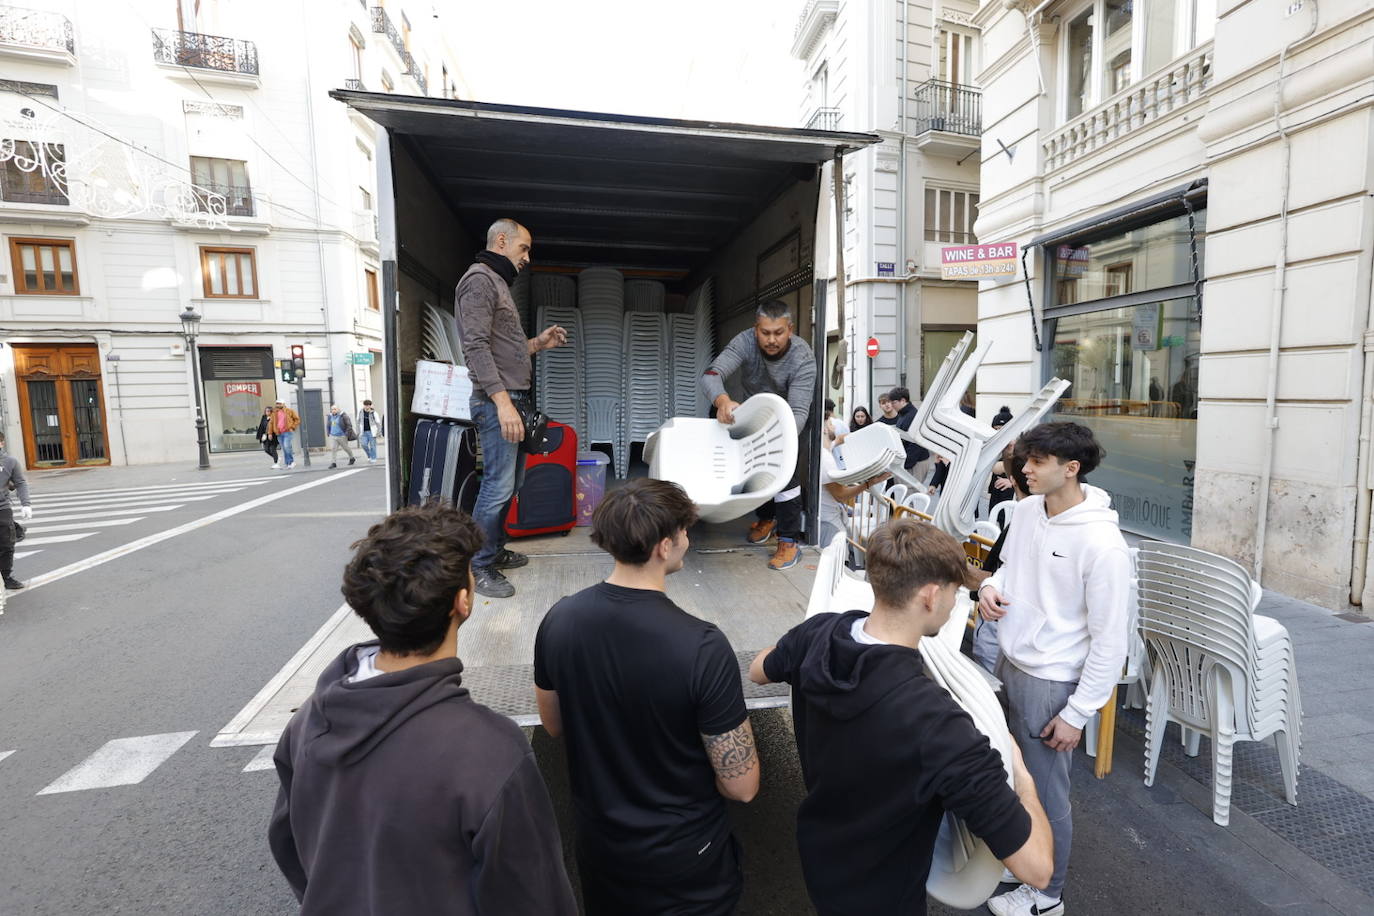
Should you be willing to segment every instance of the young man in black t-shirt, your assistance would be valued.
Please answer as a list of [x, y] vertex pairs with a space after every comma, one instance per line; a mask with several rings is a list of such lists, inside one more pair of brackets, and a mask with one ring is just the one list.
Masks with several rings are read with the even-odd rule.
[[592, 540], [617, 561], [608, 580], [560, 601], [547, 613], [536, 634], [534, 668], [538, 706], [543, 726], [553, 737], [565, 736], [575, 815], [577, 854], [587, 914], [725, 914], [733, 912], [743, 888], [739, 848], [732, 834], [724, 799], [749, 802], [757, 792], [760, 772], [734, 651], [720, 629], [683, 611], [665, 596], [666, 576], [681, 569], [697, 507], [675, 483], [640, 478], [607, 495], [593, 516]]
[[1012, 742], [1015, 791], [1007, 785], [1002, 758], [964, 710], [924, 672], [918, 645], [923, 636], [935, 636], [950, 616], [957, 589], [963, 585], [964, 553], [955, 540], [927, 523], [900, 518], [876, 530], [867, 546], [867, 573], [875, 595], [874, 611], [818, 614], [785, 634], [775, 647], [756, 656], [749, 674], [756, 683], [785, 682], [792, 685], [794, 726], [807, 794], [798, 811], [797, 839], [808, 890], [819, 914], [879, 914], [901, 916], [926, 913], [925, 887], [942, 816], [948, 810], [958, 815], [1020, 879], [1039, 886], [1049, 881], [1052, 867], [1052, 837], [1032, 780]]

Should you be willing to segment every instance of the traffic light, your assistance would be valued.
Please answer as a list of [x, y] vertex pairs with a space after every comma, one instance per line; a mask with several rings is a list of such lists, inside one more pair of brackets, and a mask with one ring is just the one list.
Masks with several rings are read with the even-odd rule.
[[306, 373], [305, 366], [305, 353], [303, 345], [291, 345], [291, 364], [294, 377], [293, 380], [305, 378]]
[[296, 376], [290, 360], [283, 359], [276, 362], [280, 372], [281, 381], [288, 383], [294, 383]]

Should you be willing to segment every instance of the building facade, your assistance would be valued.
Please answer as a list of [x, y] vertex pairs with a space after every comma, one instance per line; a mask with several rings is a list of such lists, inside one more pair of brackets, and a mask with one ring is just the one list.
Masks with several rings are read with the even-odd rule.
[[[195, 454], [196, 393], [200, 389], [212, 452], [257, 449], [254, 433], [264, 407], [280, 397], [301, 410], [313, 439], [331, 401], [351, 411], [367, 397], [381, 401], [381, 330], [373, 128], [327, 94], [343, 88], [455, 96], [460, 78], [429, 6], [410, 11], [393, 0], [277, 4], [215, 0], [76, 0], [48, 3], [32, 0], [23, 7], [0, 3], [0, 347], [0, 420], [13, 452], [32, 469], [183, 460]], [[292, 344], [305, 346], [308, 372], [301, 387], [284, 382], [276, 361], [287, 358]], [[190, 354], [181, 316], [189, 310], [201, 319]]]
[[1108, 452], [1092, 482], [1109, 489], [1125, 529], [1225, 554], [1253, 568], [1266, 586], [1337, 609], [1369, 596], [1370, 423], [1371, 259], [1373, 253], [1374, 7], [1354, 0], [1218, 0], [1057, 0], [1015, 3], [983, 2], [972, 22], [980, 34], [984, 110], [978, 235], [983, 242], [1019, 242], [1023, 267], [1014, 278], [983, 282], [978, 303], [979, 333], [996, 341], [979, 377], [979, 412], [1001, 401], [1018, 409], [1030, 392], [1054, 375], [1072, 382], [1059, 412], [1094, 428]]
[[[807, 65], [800, 114], [803, 127], [875, 132], [883, 142], [844, 159], [844, 253], [846, 292], [843, 329], [837, 322], [834, 276], [835, 225], [821, 228], [831, 240], [830, 262], [817, 272], [830, 277], [828, 315], [831, 322], [827, 389], [846, 415], [858, 404], [874, 409], [876, 394], [902, 384], [918, 396], [951, 346], [965, 331], [976, 329], [977, 283], [940, 280], [940, 247], [976, 242], [973, 225], [979, 201], [980, 92], [977, 87], [977, 31], [970, 24], [977, 5], [969, 0], [809, 0], [800, 12], [792, 53]], [[820, 222], [833, 219], [833, 200], [827, 205]], [[869, 338], [877, 341], [877, 355], [867, 356]], [[843, 343], [846, 367], [836, 369]]]

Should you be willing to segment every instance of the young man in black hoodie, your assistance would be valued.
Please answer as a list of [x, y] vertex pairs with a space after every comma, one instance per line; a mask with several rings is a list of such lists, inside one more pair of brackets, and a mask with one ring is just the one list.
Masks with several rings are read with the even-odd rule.
[[576, 906], [564, 868], [560, 839], [549, 797], [528, 742], [515, 723], [474, 702], [461, 681], [462, 664], [456, 656], [457, 630], [470, 617], [473, 585], [469, 562], [483, 540], [472, 519], [450, 506], [432, 505], [399, 510], [369, 530], [346, 569], [342, 593], [379, 639], [347, 648], [321, 675], [313, 697], [291, 718], [273, 758], [282, 785], [269, 828], [270, 850], [307, 913], [332, 916], [402, 914], [576, 916]]
[[948, 619], [964, 577], [965, 555], [955, 540], [927, 523], [899, 518], [876, 530], [867, 546], [867, 573], [875, 595], [874, 611], [818, 614], [785, 634], [775, 647], [758, 654], [749, 672], [755, 683], [785, 682], [792, 685], [794, 726], [807, 794], [799, 809], [797, 837], [807, 888], [819, 914], [906, 916], [926, 913], [926, 883], [943, 813], [954, 811], [1020, 879], [1040, 885], [1049, 879], [1052, 866], [1052, 834], [1018, 750], [1013, 763], [1015, 790], [1007, 786], [1003, 760], [955, 701], [924, 673], [919, 639], [937, 634]]

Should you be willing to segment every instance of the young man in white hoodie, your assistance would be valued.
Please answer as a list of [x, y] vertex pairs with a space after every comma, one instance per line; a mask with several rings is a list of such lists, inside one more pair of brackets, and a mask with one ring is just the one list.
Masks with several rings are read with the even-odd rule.
[[1009, 725], [1038, 788], [1054, 835], [1055, 869], [1050, 883], [1040, 890], [1023, 884], [987, 902], [994, 916], [1064, 916], [1063, 891], [1071, 846], [1072, 824], [1069, 794], [1072, 753], [1089, 718], [1107, 702], [1122, 673], [1127, 643], [1128, 552], [1107, 493], [1082, 481], [1100, 463], [1103, 451], [1088, 428], [1074, 423], [1050, 423], [1035, 428], [1023, 435], [1024, 471], [1031, 495], [1017, 505], [998, 571], [979, 587], [979, 611], [986, 620], [997, 620], [1001, 657], [995, 674], [1002, 680], [1009, 707]]

